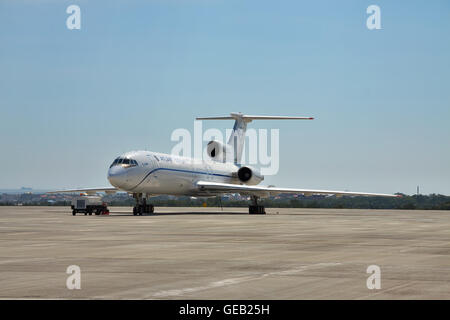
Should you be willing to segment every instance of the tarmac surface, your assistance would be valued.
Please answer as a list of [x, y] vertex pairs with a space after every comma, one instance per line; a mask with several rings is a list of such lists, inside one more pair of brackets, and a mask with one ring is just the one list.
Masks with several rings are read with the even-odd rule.
[[[266, 209], [268, 215], [247, 215], [247, 208], [165, 208], [156, 207], [157, 213], [147, 216], [132, 216], [130, 208], [112, 208], [110, 216], [72, 216], [69, 207], [0, 207], [0, 299], [20, 298], [25, 299], [269, 299], [450, 299], [450, 211], [315, 209]], [[81, 290], [70, 290], [66, 288], [67, 268], [71, 265], [78, 265], [81, 271]], [[366, 272], [370, 265], [379, 265], [381, 273], [381, 289], [369, 290], [366, 283], [370, 274]]]

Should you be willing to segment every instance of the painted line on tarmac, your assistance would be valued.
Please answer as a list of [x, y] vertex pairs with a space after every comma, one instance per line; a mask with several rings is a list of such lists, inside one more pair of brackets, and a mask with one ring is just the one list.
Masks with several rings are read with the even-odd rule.
[[281, 271], [276, 271], [257, 275], [253, 275], [235, 278], [231, 278], [213, 282], [203, 286], [193, 287], [189, 288], [177, 289], [165, 290], [157, 292], [149, 297], [156, 298], [175, 297], [193, 293], [206, 290], [239, 284], [245, 282], [263, 279], [264, 278], [274, 276], [282, 276], [291, 275], [302, 272], [308, 270], [326, 267], [341, 265], [341, 263], [319, 263], [317, 264], [309, 265], [305, 265], [294, 268]]

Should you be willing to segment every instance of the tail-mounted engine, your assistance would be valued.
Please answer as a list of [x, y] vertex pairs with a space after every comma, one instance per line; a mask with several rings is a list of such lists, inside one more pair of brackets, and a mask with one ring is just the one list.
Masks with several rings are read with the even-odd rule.
[[231, 147], [220, 142], [215, 140], [211, 140], [207, 145], [207, 152], [209, 157], [213, 160], [223, 162], [228, 161], [226, 160], [231, 161], [233, 160], [232, 156]]
[[237, 176], [240, 181], [246, 184], [250, 185], [254, 185], [258, 184], [262, 181], [264, 180], [264, 176], [257, 170], [253, 168], [246, 166], [240, 168], [237, 172]]

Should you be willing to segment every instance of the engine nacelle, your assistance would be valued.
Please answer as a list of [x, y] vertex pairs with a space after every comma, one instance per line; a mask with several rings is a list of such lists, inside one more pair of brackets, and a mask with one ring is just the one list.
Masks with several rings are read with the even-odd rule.
[[207, 145], [207, 152], [209, 157], [214, 160], [217, 161], [225, 162], [225, 160], [232, 160], [232, 156], [231, 147], [220, 142], [215, 140], [211, 140]]
[[257, 170], [253, 168], [246, 166], [240, 168], [237, 172], [237, 176], [240, 181], [246, 184], [250, 185], [254, 185], [258, 184], [262, 181], [264, 180], [264, 176]]

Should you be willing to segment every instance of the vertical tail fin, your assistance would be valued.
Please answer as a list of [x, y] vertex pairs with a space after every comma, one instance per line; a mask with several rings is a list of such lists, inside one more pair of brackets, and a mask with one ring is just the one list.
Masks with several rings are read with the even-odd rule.
[[244, 120], [242, 113], [231, 113], [231, 115], [235, 120], [232, 132], [229, 139], [228, 144], [233, 152], [233, 159], [234, 163], [238, 163], [241, 161], [243, 149], [245, 141], [246, 130], [247, 128], [247, 123], [252, 121], [250, 120], [248, 121]]
[[311, 117], [301, 117], [279, 116], [263, 116], [245, 115], [241, 113], [231, 113], [230, 116], [218, 117], [199, 117], [195, 119], [200, 120], [235, 120], [234, 126], [228, 142], [232, 149], [234, 155], [233, 159], [234, 163], [238, 163], [241, 161], [243, 149], [245, 141], [245, 136], [247, 127], [247, 123], [251, 122], [253, 120], [284, 120], [288, 119], [311, 120], [315, 119]]

